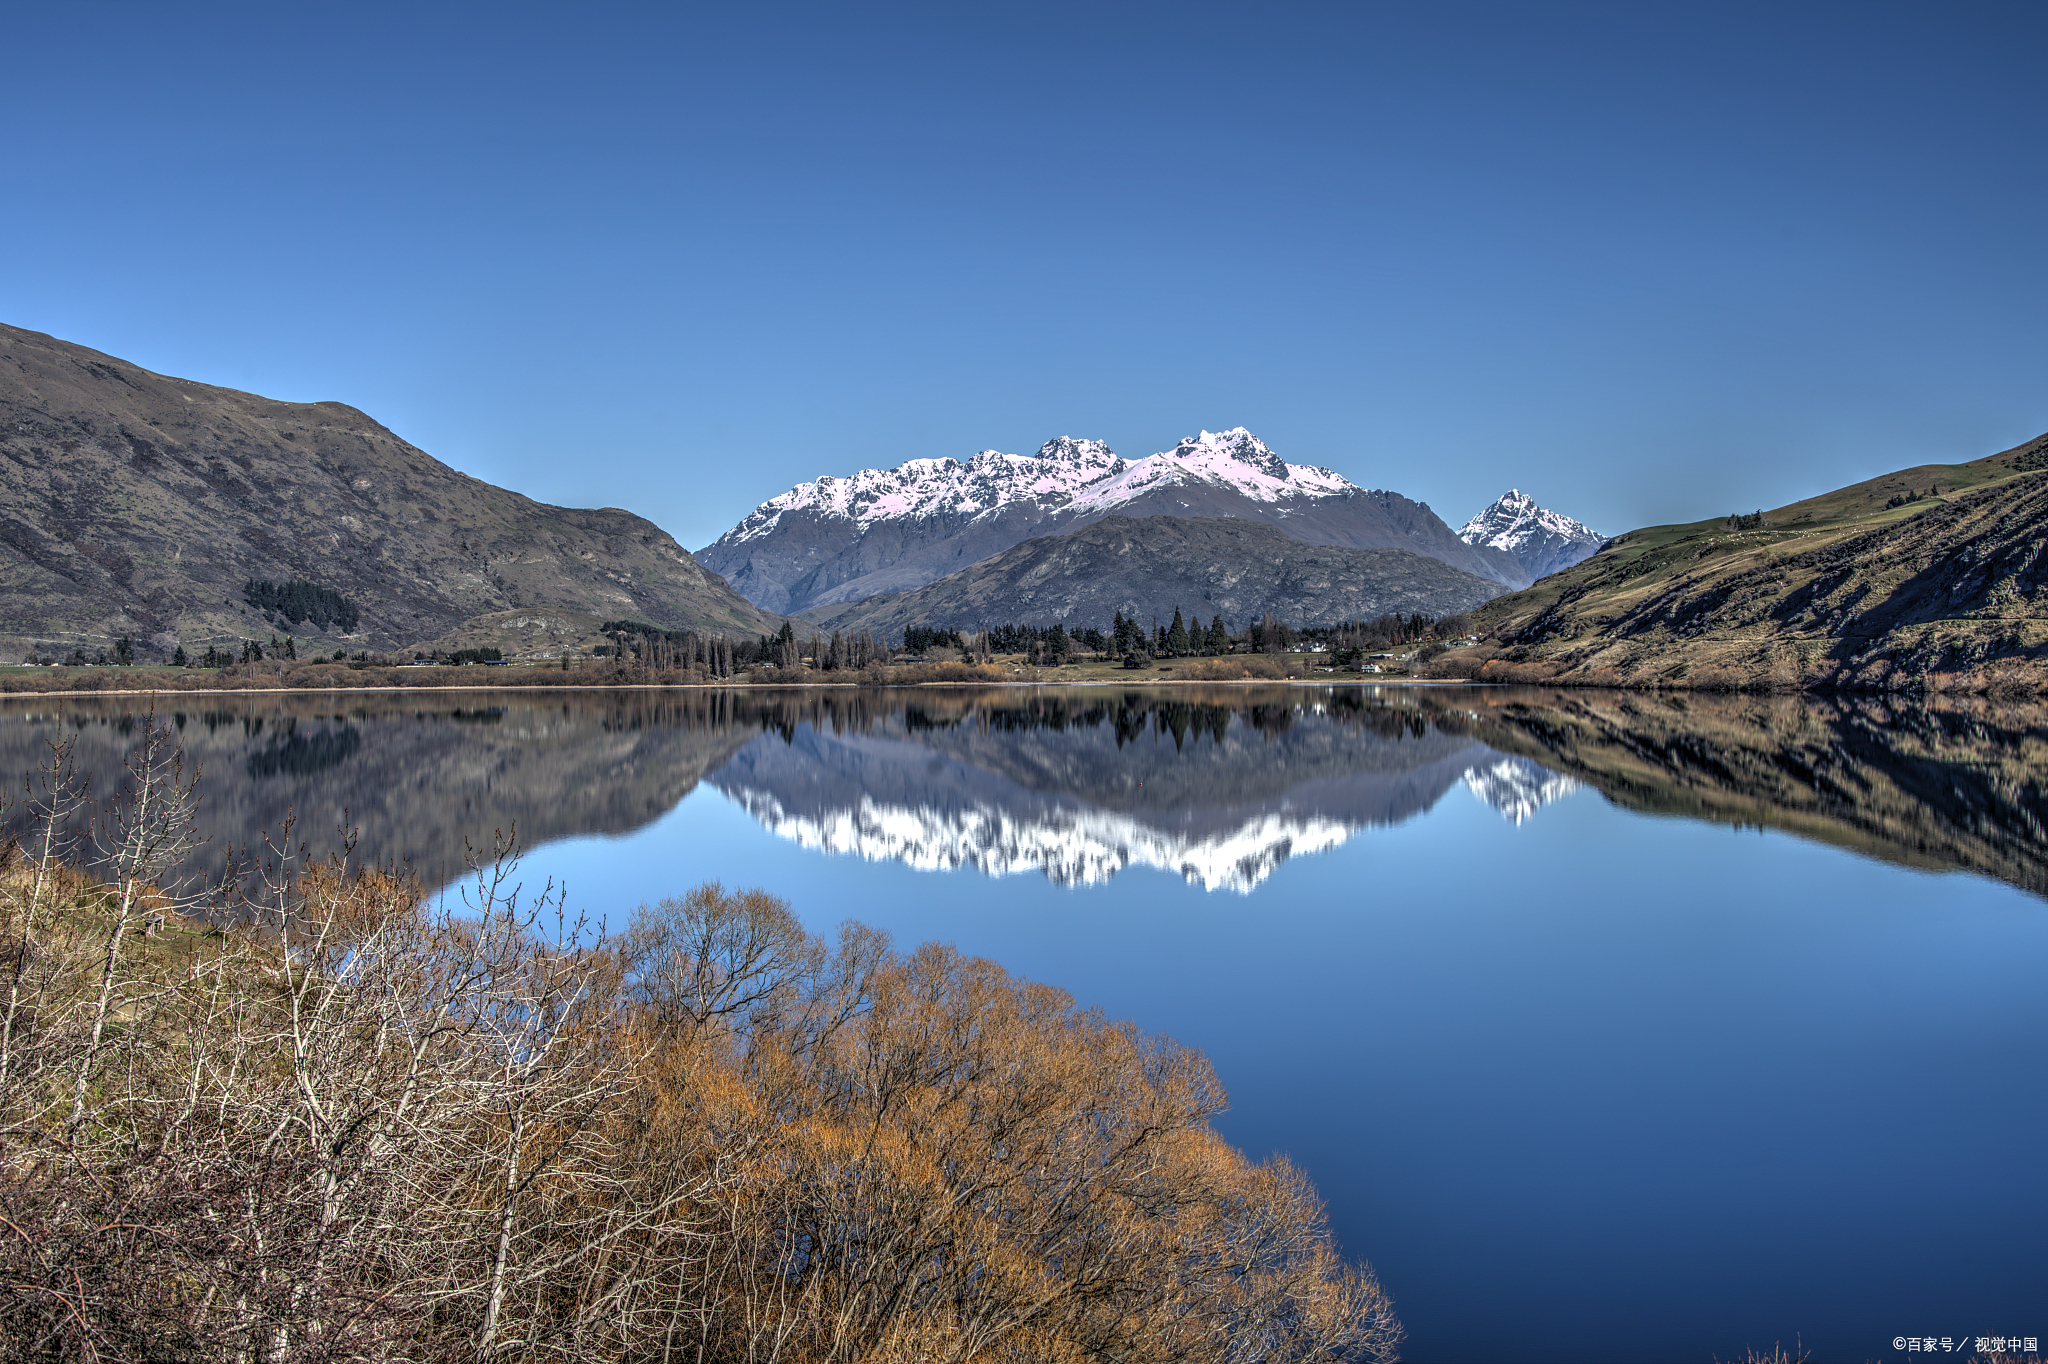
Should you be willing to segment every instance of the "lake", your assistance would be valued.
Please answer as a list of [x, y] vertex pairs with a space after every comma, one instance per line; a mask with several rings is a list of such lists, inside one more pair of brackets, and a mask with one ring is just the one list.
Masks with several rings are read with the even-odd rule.
[[[369, 857], [410, 862], [433, 882], [456, 875], [461, 846], [518, 827], [528, 882], [566, 881], [572, 904], [611, 919], [708, 878], [782, 894], [816, 932], [857, 917], [910, 944], [940, 938], [1208, 1052], [1233, 1099], [1221, 1130], [1253, 1155], [1286, 1151], [1315, 1177], [1345, 1252], [1370, 1260], [1396, 1302], [1412, 1361], [1712, 1360], [1800, 1340], [1818, 1361], [1904, 1358], [1895, 1337], [2048, 1336], [2045, 969], [2048, 965], [2048, 711], [2038, 706], [1321, 685], [1241, 687], [208, 695], [165, 700], [197, 762], [214, 849], [256, 842], [291, 811], [316, 847], [347, 824]], [[12, 698], [0, 703], [0, 771], [23, 772], [62, 728], [105, 787], [134, 728], [137, 698]]]

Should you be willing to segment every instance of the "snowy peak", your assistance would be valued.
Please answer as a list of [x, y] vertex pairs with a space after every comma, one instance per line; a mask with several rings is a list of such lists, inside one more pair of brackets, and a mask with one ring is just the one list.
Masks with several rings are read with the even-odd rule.
[[1092, 513], [1111, 511], [1148, 493], [1175, 486], [1204, 486], [1236, 492], [1255, 502], [1272, 503], [1285, 500], [1341, 497], [1363, 490], [1326, 467], [1290, 464], [1242, 426], [1218, 433], [1205, 431], [1183, 439], [1172, 449], [1132, 463], [1120, 476], [1093, 487], [1075, 501], [1074, 510]]
[[1283, 481], [1289, 478], [1289, 465], [1259, 439], [1242, 426], [1220, 433], [1202, 431], [1195, 436], [1183, 438], [1171, 453], [1173, 457], [1186, 461], [1218, 452], [1230, 459], [1250, 466], [1274, 479]]
[[913, 458], [891, 469], [865, 469], [844, 477], [827, 475], [798, 485], [761, 505], [716, 543], [728, 546], [770, 535], [786, 513], [807, 511], [823, 518], [851, 520], [861, 529], [876, 521], [944, 515], [979, 516], [1021, 500], [1053, 508], [1070, 502], [1078, 492], [1124, 471], [1129, 465], [1102, 442], [1061, 436], [1045, 443], [1034, 457], [983, 449], [964, 462], [953, 458]]
[[1547, 534], [1598, 544], [1603, 538], [1584, 524], [1557, 512], [1540, 508], [1533, 498], [1517, 489], [1511, 489], [1465, 524], [1458, 533], [1466, 543], [1486, 546], [1513, 553], [1531, 541]]
[[1558, 571], [1593, 555], [1605, 541], [1602, 536], [1577, 520], [1539, 506], [1531, 496], [1513, 488], [1465, 524], [1457, 534], [1466, 544], [1497, 550], [1511, 557], [1535, 579]]
[[1033, 456], [983, 450], [964, 462], [953, 458], [915, 458], [888, 470], [865, 469], [848, 476], [822, 476], [763, 503], [717, 542], [729, 547], [771, 534], [786, 513], [806, 511], [823, 518], [850, 520], [858, 532], [879, 521], [938, 516], [979, 517], [1022, 501], [1042, 511], [1106, 512], [1157, 488], [1188, 483], [1230, 488], [1260, 502], [1345, 495], [1359, 489], [1327, 468], [1289, 464], [1244, 427], [1216, 433], [1204, 431], [1180, 441], [1173, 449], [1133, 462], [1121, 459], [1103, 441], [1062, 436], [1046, 441]]
[[1045, 442], [1037, 453], [1037, 458], [1091, 468], [1123, 464], [1103, 441], [1060, 436]]

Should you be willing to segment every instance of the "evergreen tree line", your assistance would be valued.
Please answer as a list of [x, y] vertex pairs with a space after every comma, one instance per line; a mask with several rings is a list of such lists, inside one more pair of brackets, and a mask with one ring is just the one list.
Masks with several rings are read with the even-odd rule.
[[1155, 624], [1151, 630], [1118, 611], [1107, 629], [1088, 625], [1069, 630], [1063, 621], [1048, 625], [1002, 622], [968, 634], [953, 627], [907, 626], [903, 633], [904, 648], [920, 655], [939, 647], [957, 648], [971, 658], [989, 659], [999, 654], [1022, 654], [1032, 663], [1066, 663], [1082, 652], [1104, 655], [1180, 656], [1231, 652], [1234, 642], [1220, 615], [1206, 628], [1197, 623], [1190, 629], [1177, 606], [1170, 625]]
[[1091, 627], [1069, 631], [1064, 623], [1042, 626], [1019, 623], [992, 625], [970, 635], [952, 627], [910, 626], [904, 629], [904, 648], [920, 654], [939, 647], [959, 648], [970, 658], [1023, 653], [1032, 663], [1064, 663], [1083, 651], [1106, 655], [1136, 666], [1152, 659], [1243, 653], [1284, 653], [1321, 640], [1333, 651], [1357, 657], [1366, 652], [1461, 634], [1470, 629], [1469, 618], [1460, 614], [1439, 619], [1423, 613], [1388, 613], [1368, 621], [1342, 622], [1333, 627], [1296, 628], [1269, 612], [1234, 633], [1218, 613], [1207, 626], [1187, 619], [1177, 605], [1169, 622], [1152, 621], [1149, 627], [1136, 618], [1117, 611], [1107, 631]]
[[1334, 651], [1386, 649], [1431, 640], [1456, 638], [1470, 631], [1470, 617], [1460, 614], [1437, 618], [1420, 613], [1404, 616], [1398, 612], [1379, 616], [1370, 621], [1345, 622], [1320, 633]]
[[293, 579], [283, 583], [274, 583], [251, 578], [245, 582], [244, 597], [248, 604], [267, 613], [280, 616], [292, 624], [308, 622], [323, 630], [338, 628], [343, 633], [355, 631], [359, 618], [357, 605], [336, 591], [302, 580]]

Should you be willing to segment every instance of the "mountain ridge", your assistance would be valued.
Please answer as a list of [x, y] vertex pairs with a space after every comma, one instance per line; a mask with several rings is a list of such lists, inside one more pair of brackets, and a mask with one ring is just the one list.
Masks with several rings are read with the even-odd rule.
[[1408, 549], [1512, 588], [1533, 581], [1512, 555], [1461, 540], [1430, 508], [1391, 491], [1361, 488], [1325, 466], [1288, 463], [1248, 430], [1239, 427], [1185, 438], [1172, 449], [1135, 461], [1124, 460], [1099, 441], [1056, 437], [1031, 457], [984, 450], [966, 461], [925, 459], [809, 481], [763, 503], [696, 557], [763, 609], [796, 612], [918, 588], [1038, 536], [1065, 533], [1108, 515], [1205, 517], [1228, 516], [1273, 525], [1300, 543], [1362, 548]]
[[322, 647], [383, 650], [433, 641], [456, 631], [514, 652], [549, 653], [586, 638], [607, 618], [644, 618], [662, 626], [761, 632], [780, 622], [739, 597], [658, 527], [626, 510], [551, 507], [453, 470], [346, 403], [289, 403], [162, 374], [45, 334], [0, 324], [0, 638], [53, 652], [131, 637], [145, 654], [270, 636], [280, 622], [242, 599], [245, 582], [301, 580], [338, 592], [360, 606], [360, 623], [346, 634], [300, 632]]

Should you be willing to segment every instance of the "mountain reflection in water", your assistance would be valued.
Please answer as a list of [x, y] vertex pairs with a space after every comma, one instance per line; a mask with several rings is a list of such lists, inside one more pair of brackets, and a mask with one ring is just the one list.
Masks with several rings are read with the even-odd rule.
[[1525, 757], [1500, 755], [1474, 737], [1400, 710], [1364, 705], [1358, 694], [1291, 696], [1236, 706], [1132, 692], [1088, 697], [1034, 695], [963, 698], [942, 708], [918, 702], [841, 727], [824, 715], [749, 744], [706, 779], [769, 829], [806, 847], [937, 870], [971, 867], [993, 876], [1038, 870], [1060, 885], [1097, 885], [1132, 864], [1170, 871], [1207, 889], [1253, 890], [1291, 855], [1327, 851], [1365, 828], [1395, 824], [1429, 808], [1460, 783], [1516, 821], [1578, 787]]
[[[166, 698], [189, 755], [203, 766], [204, 819], [219, 849], [253, 844], [291, 813], [316, 846], [343, 827], [359, 828], [366, 856], [451, 873], [463, 847], [515, 826], [527, 847], [585, 834], [624, 834], [659, 820], [703, 780], [775, 832], [807, 848], [938, 869], [970, 867], [995, 876], [1037, 870], [1061, 885], [1098, 885], [1130, 865], [1163, 869], [1210, 889], [1253, 890], [1283, 862], [1427, 811], [1458, 785], [1516, 823], [1586, 785], [1627, 809], [1780, 830], [1918, 868], [1974, 870], [2048, 893], [2047, 717], [2039, 706], [1623, 693], [1321, 685], [1286, 687], [487, 693], [450, 700], [398, 694]], [[116, 778], [142, 708], [135, 698], [12, 698], [0, 704], [0, 771], [28, 772], [60, 730], [77, 735], [80, 760], [103, 795]]]
[[[2033, 705], [1315, 684], [1247, 687], [545, 692], [165, 698], [201, 779], [208, 868], [292, 814], [316, 853], [356, 826], [362, 860], [409, 862], [431, 886], [459, 873], [463, 847], [517, 826], [530, 878], [571, 882], [573, 907], [610, 922], [712, 877], [785, 897], [814, 933], [850, 917], [908, 944], [940, 940], [1209, 1054], [1231, 1093], [1222, 1136], [1256, 1156], [1285, 1151], [1315, 1180], [1345, 1250], [1375, 1264], [1423, 1360], [1729, 1359], [1761, 1341], [1802, 1338], [1818, 1359], [1881, 1357], [1903, 1301], [1932, 1320], [1990, 1330], [2039, 1297], [2043, 1258], [2023, 1235], [1956, 1235], [1955, 1227], [2029, 1227], [2048, 1204], [2036, 1148], [2048, 1047], [2035, 1002], [2048, 951], [2047, 710]], [[62, 733], [104, 794], [139, 731], [135, 698], [0, 699], [0, 771], [25, 772]], [[1962, 870], [2025, 889], [1922, 874]]]

